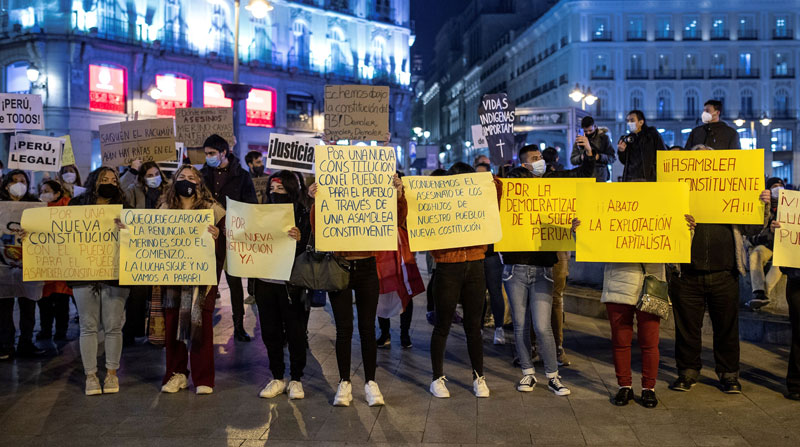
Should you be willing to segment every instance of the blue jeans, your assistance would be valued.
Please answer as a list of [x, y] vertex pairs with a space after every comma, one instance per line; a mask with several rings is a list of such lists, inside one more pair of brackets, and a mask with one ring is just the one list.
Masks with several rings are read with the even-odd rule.
[[556, 347], [551, 323], [552, 293], [552, 283], [545, 278], [545, 267], [517, 264], [504, 266], [503, 275], [503, 281], [508, 298], [513, 322], [516, 348], [523, 374], [533, 374], [534, 368], [531, 356], [530, 323], [532, 319], [538, 347], [538, 351], [544, 363], [546, 375], [550, 377], [556, 376], [558, 371]]
[[90, 285], [84, 285], [73, 288], [73, 294], [75, 298], [78, 310], [80, 327], [80, 338], [79, 342], [82, 361], [86, 375], [97, 374], [98, 331], [101, 327], [105, 333], [105, 346], [106, 368], [112, 370], [118, 370], [123, 345], [122, 330], [125, 320], [125, 305], [130, 289], [112, 286], [100, 282]]

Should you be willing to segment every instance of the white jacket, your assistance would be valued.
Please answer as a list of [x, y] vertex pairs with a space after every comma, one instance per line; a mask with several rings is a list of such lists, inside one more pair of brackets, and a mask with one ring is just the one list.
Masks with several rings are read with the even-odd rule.
[[653, 275], [662, 280], [666, 281], [665, 264], [661, 263], [606, 263], [604, 270], [604, 277], [603, 288], [601, 299], [601, 303], [612, 303], [632, 305], [636, 305], [641, 295], [644, 280], [643, 265], [648, 274]]

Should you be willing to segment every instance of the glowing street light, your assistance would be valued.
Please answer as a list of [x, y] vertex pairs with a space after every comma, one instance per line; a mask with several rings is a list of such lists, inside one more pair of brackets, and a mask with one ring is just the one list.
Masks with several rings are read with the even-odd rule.
[[575, 87], [569, 95], [570, 98], [575, 102], [581, 102], [583, 99], [585, 95], [584, 94], [581, 90], [578, 84], [576, 84]]
[[266, 17], [267, 13], [274, 9], [272, 5], [268, 1], [264, 0], [250, 0], [248, 4], [245, 8], [247, 10], [257, 19], [261, 19]]
[[733, 121], [736, 126], [738, 127], [742, 127], [746, 122], [746, 120], [740, 117], [739, 117]]
[[772, 120], [764, 113], [759, 121], [763, 127], [766, 127], [770, 125]]
[[39, 80], [40, 72], [38, 68], [35, 64], [31, 63], [28, 67], [26, 71], [26, 75], [29, 82], [34, 83], [38, 81]]
[[592, 93], [589, 87], [585, 92], [581, 89], [580, 85], [576, 83], [574, 88], [568, 96], [576, 103], [580, 102], [582, 110], [586, 110], [586, 105], [592, 106], [599, 98]]

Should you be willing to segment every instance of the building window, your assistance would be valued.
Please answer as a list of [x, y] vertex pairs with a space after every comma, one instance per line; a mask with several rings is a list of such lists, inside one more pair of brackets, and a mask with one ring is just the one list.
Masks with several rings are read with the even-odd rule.
[[611, 40], [611, 32], [609, 28], [609, 19], [606, 17], [595, 17], [593, 20], [592, 40], [599, 41], [607, 41]]
[[754, 135], [749, 128], [740, 128], [736, 130], [738, 131], [741, 149], [749, 150], [756, 149], [756, 139]]
[[655, 38], [658, 40], [669, 40], [673, 39], [674, 34], [672, 26], [672, 16], [659, 16], [657, 19], [657, 24]]
[[296, 20], [292, 25], [292, 48], [290, 51], [289, 64], [299, 68], [308, 70], [311, 69], [310, 35], [308, 26], [303, 20]]
[[772, 176], [782, 178], [787, 183], [792, 184], [793, 173], [792, 165], [791, 161], [775, 161], [775, 159], [772, 163]]
[[699, 20], [698, 16], [694, 15], [684, 16], [683, 21], [683, 40], [700, 40]]
[[347, 43], [345, 39], [344, 32], [339, 28], [335, 28], [331, 31], [330, 48], [330, 65], [329, 69], [335, 73], [344, 75], [352, 73], [347, 73], [349, 64], [347, 56]]
[[792, 144], [792, 133], [791, 129], [783, 128], [776, 128], [771, 130], [771, 149], [773, 152], [782, 151], [791, 151], [793, 147]]
[[249, 93], [245, 106], [246, 112], [246, 126], [271, 128], [274, 127], [274, 114], [276, 102], [275, 92], [270, 89], [265, 89], [253, 88]]
[[297, 93], [291, 93], [287, 94], [287, 107], [286, 111], [287, 125], [289, 129], [305, 130], [314, 131], [313, 120], [313, 109], [315, 101], [312, 95], [305, 93], [299, 92]]
[[754, 16], [748, 16], [742, 16], [739, 18], [738, 37], [739, 40], [754, 40], [758, 38], [757, 30], [755, 27], [755, 20]]
[[659, 72], [663, 74], [669, 72], [671, 68], [671, 59], [669, 54], [658, 54], [658, 68]]
[[19, 62], [13, 63], [6, 66], [6, 75], [5, 77], [6, 83], [4, 91], [8, 93], [18, 93], [25, 94], [30, 93], [31, 87], [31, 83], [27, 76], [27, 71], [29, 66], [28, 62], [21, 61]]
[[595, 109], [595, 118], [612, 118], [609, 107], [608, 98], [608, 94], [606, 90], [598, 90], [596, 94], [597, 99], [594, 105]]
[[714, 53], [711, 58], [710, 77], [715, 78], [725, 77], [729, 77], [730, 71], [726, 67], [727, 63], [727, 59], [726, 54], [722, 53]]
[[726, 94], [726, 93], [724, 89], [720, 88], [717, 88], [713, 90], [712, 95], [712, 99], [719, 101], [722, 103], [722, 107], [721, 114], [725, 113], [724, 112], [725, 106], [726, 100], [725, 102]]
[[630, 100], [631, 110], [643, 110], [644, 106], [644, 93], [640, 90], [633, 90], [630, 96]]
[[156, 97], [157, 116], [166, 117], [175, 117], [175, 108], [186, 108], [191, 106], [191, 80], [172, 74], [156, 75], [156, 86], [159, 92], [157, 99]]
[[661, 136], [663, 141], [667, 147], [672, 147], [675, 143], [675, 132], [672, 130], [662, 129], [657, 129]]
[[791, 113], [790, 110], [791, 100], [790, 93], [785, 88], [781, 88], [776, 91], [775, 95], [774, 110], [774, 118], [784, 119], [789, 118]]
[[672, 115], [671, 108], [671, 95], [669, 91], [665, 90], [660, 90], [657, 95], [657, 101], [656, 99], [657, 109], [657, 119], [671, 119]]
[[232, 107], [232, 99], [226, 98], [221, 83], [206, 81], [203, 84], [203, 107], [219, 107], [228, 108]]
[[772, 73], [773, 77], [793, 77], [793, 70], [789, 70], [789, 55], [786, 53], [782, 53], [780, 52], [775, 54], [775, 60]]
[[753, 91], [749, 89], [743, 89], [741, 93], [740, 100], [740, 108], [739, 113], [740, 117], [745, 118], [754, 118], [755, 116], [753, 104]]
[[644, 59], [643, 55], [637, 54], [632, 54], [630, 60], [630, 68], [632, 72], [638, 72], [642, 70], [643, 64], [643, 59]]
[[89, 78], [90, 110], [95, 111], [124, 114], [126, 110], [126, 73], [125, 69], [101, 65], [89, 65]]
[[229, 27], [226, 18], [226, 11], [228, 11], [228, 7], [221, 4], [212, 4], [211, 25], [209, 32], [210, 41], [209, 50], [215, 52], [219, 55], [228, 57], [232, 57], [233, 53], [233, 32]]
[[630, 17], [628, 24], [628, 29], [627, 40], [645, 40], [644, 21], [643, 17]]
[[737, 73], [737, 77], [749, 77], [754, 75], [752, 64], [753, 57], [752, 53], [746, 52], [748, 53], [739, 53], [739, 61]]
[[602, 76], [608, 74], [608, 59], [606, 55], [602, 54], [598, 54], [595, 58], [594, 65], [594, 71], [596, 75]]
[[685, 98], [685, 115], [686, 119], [696, 119], [699, 115], [700, 106], [699, 99], [699, 94], [696, 90], [692, 89], [687, 91]]
[[787, 39], [791, 38], [792, 30], [789, 29], [788, 24], [788, 20], [789, 20], [787, 16], [776, 16], [774, 20], [773, 38], [778, 39]]
[[714, 17], [712, 20], [711, 35], [711, 39], [728, 39], [728, 31], [726, 25], [726, 21], [724, 17]]

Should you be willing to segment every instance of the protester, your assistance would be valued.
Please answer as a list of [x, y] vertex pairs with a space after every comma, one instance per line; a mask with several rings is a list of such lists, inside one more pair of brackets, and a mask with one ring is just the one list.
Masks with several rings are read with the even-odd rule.
[[58, 179], [64, 188], [64, 193], [71, 198], [81, 194], [84, 190], [81, 180], [80, 172], [75, 165], [66, 165], [61, 167], [58, 174]]
[[263, 159], [263, 154], [258, 151], [249, 151], [245, 156], [245, 162], [248, 167], [251, 178], [256, 178], [261, 177], [265, 175], [265, 167]]
[[[86, 376], [85, 395], [94, 395], [119, 392], [119, 380], [117, 374], [123, 345], [122, 330], [125, 316], [125, 303], [129, 294], [129, 288], [119, 286], [117, 279], [108, 281], [69, 281], [68, 285], [72, 287], [80, 318], [80, 346], [81, 356]], [[115, 170], [108, 167], [100, 167], [92, 172], [87, 179], [85, 192], [69, 201], [69, 206], [90, 205], [121, 205], [128, 207], [124, 193], [120, 186], [120, 180]], [[102, 328], [105, 334], [104, 342], [107, 374], [102, 387], [97, 376], [98, 331]]]
[[643, 111], [633, 110], [627, 114], [627, 126], [629, 133], [621, 137], [617, 144], [619, 161], [624, 165], [622, 180], [626, 182], [637, 181], [656, 181], [656, 165], [657, 151], [667, 149], [660, 135], [656, 128], [648, 126]]
[[[272, 398], [286, 392], [290, 400], [305, 398], [301, 380], [306, 363], [306, 310], [309, 304], [306, 291], [287, 282], [268, 279], [254, 279], [254, 290], [260, 323], [262, 340], [267, 350], [272, 378], [258, 395], [263, 398]], [[298, 256], [304, 252], [310, 238], [311, 228], [309, 213], [310, 204], [307, 195], [303, 194], [298, 178], [293, 172], [284, 170], [273, 174], [268, 178], [270, 191], [267, 200], [268, 204], [291, 204], [294, 209], [295, 226], [288, 231], [289, 236], [297, 241], [294, 257]], [[290, 364], [290, 380], [287, 386], [285, 380], [284, 343], [288, 344]]]
[[[800, 268], [781, 267], [781, 269], [787, 276], [787, 282], [785, 292], [789, 310], [789, 318], [791, 326], [791, 342], [786, 381], [787, 385], [787, 392], [784, 397], [791, 400], [800, 401]], [[773, 234], [777, 229], [781, 228], [781, 223], [773, 219], [770, 224], [770, 230]]]
[[[73, 292], [67, 285], [65, 281], [45, 281], [42, 293], [42, 297], [38, 302], [40, 317], [40, 331], [37, 336], [37, 340], [45, 340], [66, 341], [69, 321], [69, 302]], [[67, 206], [70, 200], [65, 194], [61, 183], [54, 180], [47, 180], [41, 185], [39, 199], [49, 207], [54, 206]], [[53, 325], [55, 321], [55, 335], [53, 335]]]
[[765, 276], [764, 270], [766, 265], [772, 260], [774, 236], [769, 224], [776, 219], [778, 202], [781, 190], [785, 188], [784, 182], [779, 178], [773, 177], [766, 180], [766, 187], [771, 193], [768, 222], [756, 235], [751, 235], [748, 239], [752, 246], [749, 256], [749, 264], [752, 294], [752, 298], [745, 305], [752, 310], [757, 310], [769, 304], [771, 293], [782, 277], [782, 273], [779, 267], [772, 265]]
[[716, 149], [741, 149], [739, 136], [737, 131], [720, 120], [723, 106], [722, 102], [718, 100], [713, 99], [705, 102], [703, 111], [701, 117], [703, 124], [694, 128], [691, 132], [684, 147], [689, 149], [701, 144]]
[[[166, 330], [165, 342], [166, 350], [166, 370], [163, 378], [161, 391], [167, 393], [175, 393], [188, 387], [188, 365], [191, 360], [192, 367], [191, 374], [197, 395], [207, 395], [213, 393], [215, 373], [214, 368], [213, 316], [217, 285], [211, 286], [162, 286], [162, 293]], [[226, 254], [224, 231], [225, 211], [212, 195], [204, 183], [202, 175], [197, 169], [190, 165], [183, 165], [174, 173], [174, 180], [166, 191], [160, 209], [185, 210], [212, 210], [215, 224], [206, 227], [215, 241], [216, 273], [218, 277], [221, 272]]]
[[478, 163], [475, 167], [476, 172], [491, 172], [491, 165], [488, 163]]
[[[473, 388], [476, 397], [487, 398], [490, 393], [483, 371], [483, 353], [481, 329], [481, 323], [485, 290], [485, 280], [484, 257], [487, 249], [485, 245], [434, 250], [432, 254], [436, 262], [436, 275], [434, 280], [436, 321], [431, 338], [431, 359], [433, 374], [433, 380], [430, 386], [430, 393], [437, 398], [449, 398], [450, 394], [445, 384], [446, 378], [444, 374], [444, 359], [446, 344], [454, 314], [458, 303], [462, 304], [464, 314], [463, 323], [467, 341], [467, 348], [472, 368]], [[464, 163], [454, 163], [447, 172], [448, 176], [475, 172], [474, 168]], [[497, 198], [499, 204], [502, 193], [502, 184], [496, 178]]]
[[491, 162], [490, 158], [486, 155], [481, 154], [476, 156], [473, 163], [473, 167], [477, 169], [478, 165], [485, 164], [490, 165], [491, 168]]
[[[41, 297], [15, 297], [19, 307], [19, 324], [20, 334], [15, 351], [14, 345], [16, 333], [16, 329], [14, 321], [14, 296], [8, 296], [0, 290], [0, 314], [0, 360], [8, 360], [15, 354], [22, 357], [43, 355], [45, 351], [36, 345], [33, 340], [36, 305], [35, 299]], [[31, 202], [39, 202], [38, 198], [29, 192], [30, 184], [28, 175], [22, 170], [14, 169], [5, 174], [0, 185], [0, 201]]]
[[597, 155], [598, 157], [595, 163], [595, 169], [594, 176], [598, 182], [605, 182], [609, 181], [610, 177], [608, 166], [614, 163], [615, 159], [614, 150], [606, 128], [598, 128], [592, 116], [584, 116], [581, 121], [581, 127], [583, 131], [583, 135], [577, 136], [571, 153], [570, 160], [573, 165], [577, 166], [584, 162], [586, 150], [591, 147], [592, 153]]
[[558, 151], [554, 147], [548, 146], [542, 152], [542, 156], [546, 163], [547, 171], [559, 171], [564, 170], [564, 166], [559, 162], [559, 158]]
[[[217, 134], [213, 134], [204, 141], [204, 151], [207, 159], [201, 170], [204, 182], [211, 192], [215, 200], [224, 208], [229, 198], [240, 202], [254, 204], [258, 203], [254, 186], [249, 173], [242, 168], [238, 158], [234, 156], [226, 140]], [[226, 271], [225, 275], [229, 289], [234, 327], [234, 340], [241, 342], [249, 342], [251, 338], [244, 329], [244, 293], [241, 278], [230, 275]]]
[[[426, 289], [426, 297], [427, 301], [426, 306], [426, 320], [431, 326], [435, 325], [436, 318], [435, 311], [435, 302], [434, 287], [435, 281], [436, 263], [432, 254], [429, 250], [425, 255], [427, 271], [429, 275], [429, 280]], [[436, 177], [446, 175], [447, 171], [438, 167], [430, 173], [430, 177]], [[476, 160], [482, 157], [486, 157], [487, 161], [489, 159], [485, 156], [479, 156]]]

